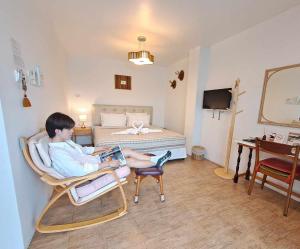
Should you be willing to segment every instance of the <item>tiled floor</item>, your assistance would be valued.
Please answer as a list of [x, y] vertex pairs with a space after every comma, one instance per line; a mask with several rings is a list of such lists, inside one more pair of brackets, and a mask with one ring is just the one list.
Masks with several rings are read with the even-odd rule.
[[[139, 204], [134, 204], [132, 198], [135, 187], [132, 176], [128, 179], [130, 183], [124, 186], [129, 205], [129, 210], [128, 214], [117, 220], [89, 228], [75, 231], [56, 234], [42, 234], [36, 233], [29, 248], [34, 249], [70, 249], [81, 248], [90, 249], [94, 248], [115, 249], [131, 248], [138, 249], [155, 249], [226, 248], [270, 248], [274, 249], [285, 248], [300, 248], [300, 203], [292, 201], [288, 217], [282, 215], [285, 197], [266, 188], [262, 191], [257, 184], [250, 198], [246, 193], [248, 182], [241, 178], [237, 185], [228, 180], [224, 180], [214, 175], [215, 165], [207, 161], [196, 161], [187, 159], [168, 163], [165, 167], [164, 181], [166, 200], [163, 204], [159, 199], [159, 186], [149, 177], [142, 182], [141, 189], [141, 195]], [[63, 198], [60, 202], [48, 215], [47, 222], [54, 223], [82, 219], [93, 216], [106, 211], [118, 204], [118, 190], [107, 194], [107, 195], [84, 206], [75, 208], [69, 204], [67, 198]]]

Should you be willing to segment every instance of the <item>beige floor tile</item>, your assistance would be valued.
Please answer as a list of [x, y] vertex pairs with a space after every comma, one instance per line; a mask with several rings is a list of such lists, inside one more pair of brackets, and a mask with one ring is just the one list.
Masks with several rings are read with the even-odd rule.
[[[262, 190], [256, 184], [251, 196], [246, 195], [249, 182], [241, 178], [238, 184], [218, 178], [214, 173], [215, 165], [208, 161], [196, 161], [189, 159], [168, 162], [165, 168], [164, 181], [164, 186], [166, 201], [161, 203], [159, 197], [159, 185], [149, 177], [142, 182], [141, 187], [140, 200], [138, 204], [133, 203], [133, 197], [135, 190], [133, 174], [128, 179], [128, 184], [124, 186], [129, 208], [128, 214], [119, 219], [89, 228], [65, 233], [47, 235], [36, 233], [30, 246], [31, 249], [41, 248], [46, 249], [76, 249], [80, 248], [121, 249], [125, 248], [144, 249], [192, 249], [211, 248], [215, 249], [232, 248], [242, 249], [247, 248], [296, 249], [300, 248], [300, 204], [293, 201], [287, 218], [282, 215], [285, 197], [267, 188]], [[66, 196], [55, 206], [47, 216], [45, 221], [52, 223], [56, 221], [79, 220], [92, 217], [112, 210], [121, 205], [119, 192], [115, 190], [97, 200], [78, 208], [69, 204]]]

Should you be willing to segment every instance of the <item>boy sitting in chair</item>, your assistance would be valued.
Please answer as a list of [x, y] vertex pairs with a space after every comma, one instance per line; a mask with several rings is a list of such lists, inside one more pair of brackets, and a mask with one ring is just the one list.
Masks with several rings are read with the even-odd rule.
[[[102, 147], [83, 147], [75, 143], [71, 139], [75, 124], [74, 120], [68, 116], [62, 113], [56, 112], [49, 116], [46, 122], [46, 129], [50, 139], [49, 148], [49, 152], [53, 167], [62, 175], [66, 177], [82, 176], [106, 167], [118, 167], [120, 164], [119, 160], [114, 160], [101, 162], [100, 157], [94, 154], [107, 151], [110, 148]], [[171, 156], [171, 152], [169, 150], [166, 154], [157, 156], [148, 156], [137, 152], [127, 148], [122, 149], [123, 154], [126, 158], [127, 166], [135, 168], [147, 168], [155, 165], [161, 167], [164, 163], [168, 161]]]

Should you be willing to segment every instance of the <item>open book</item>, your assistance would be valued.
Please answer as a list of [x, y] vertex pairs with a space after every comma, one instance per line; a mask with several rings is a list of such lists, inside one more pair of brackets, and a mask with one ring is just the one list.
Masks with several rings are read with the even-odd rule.
[[126, 165], [126, 160], [123, 154], [119, 145], [112, 148], [108, 151], [104, 152], [99, 155], [101, 162], [109, 161], [114, 160], [119, 160], [120, 164], [120, 166], [122, 166]]

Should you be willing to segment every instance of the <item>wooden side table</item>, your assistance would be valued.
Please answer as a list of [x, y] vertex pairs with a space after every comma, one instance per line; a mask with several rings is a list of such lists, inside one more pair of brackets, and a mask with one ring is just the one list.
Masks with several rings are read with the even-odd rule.
[[76, 144], [77, 142], [77, 137], [79, 136], [83, 136], [90, 137], [91, 144], [83, 144], [81, 145], [89, 146], [93, 146], [93, 143], [92, 128], [90, 127], [83, 128], [79, 127], [75, 127], [74, 130], [72, 137], [72, 138]]

